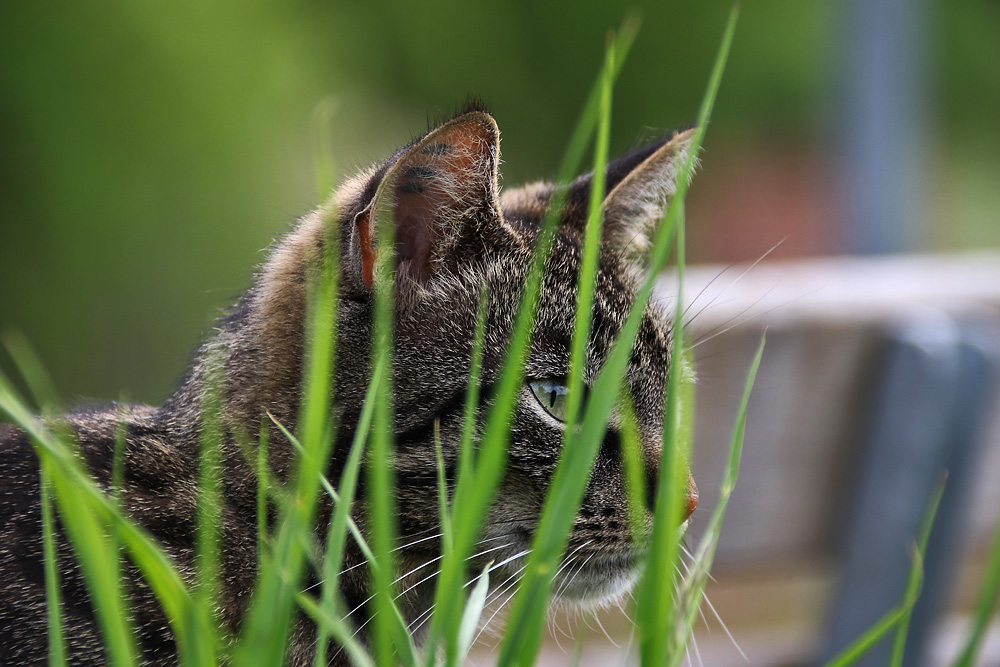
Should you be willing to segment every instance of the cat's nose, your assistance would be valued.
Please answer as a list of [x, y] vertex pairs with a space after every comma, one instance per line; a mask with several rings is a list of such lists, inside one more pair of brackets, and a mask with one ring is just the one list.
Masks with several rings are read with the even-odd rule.
[[699, 500], [699, 493], [692, 476], [688, 473], [687, 486], [685, 501], [686, 501], [685, 508], [684, 521], [687, 521], [691, 516], [697, 507]]
[[[691, 516], [697, 507], [699, 502], [699, 495], [698, 490], [690, 471], [688, 471], [682, 503], [683, 503], [683, 517], [681, 523], [687, 521]], [[651, 511], [656, 507], [659, 482], [659, 473], [658, 468], [651, 468], [646, 470], [648, 475], [646, 491], [647, 497], [647, 507]]]

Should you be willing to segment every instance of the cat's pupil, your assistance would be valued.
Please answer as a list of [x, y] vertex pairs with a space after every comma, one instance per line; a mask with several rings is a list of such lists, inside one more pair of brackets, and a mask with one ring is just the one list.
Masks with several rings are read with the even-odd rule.
[[560, 380], [538, 380], [528, 382], [529, 387], [541, 406], [553, 417], [560, 421], [565, 421], [566, 400], [569, 390]]

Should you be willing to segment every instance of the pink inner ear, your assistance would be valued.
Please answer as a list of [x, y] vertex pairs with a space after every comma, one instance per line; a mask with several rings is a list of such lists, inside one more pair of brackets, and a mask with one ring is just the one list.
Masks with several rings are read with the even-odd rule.
[[418, 282], [427, 282], [434, 274], [433, 260], [444, 251], [460, 230], [471, 210], [480, 209], [490, 191], [489, 179], [493, 179], [491, 145], [484, 133], [490, 130], [480, 120], [454, 124], [439, 132], [430, 143], [421, 146], [405, 157], [396, 169], [395, 202], [394, 213], [398, 270]]
[[420, 194], [405, 191], [405, 187], [397, 187], [396, 192], [395, 222], [396, 248], [398, 263], [397, 270], [407, 273], [410, 277], [419, 282], [426, 282], [431, 276], [431, 259], [436, 235], [434, 223], [435, 212], [442, 203], [443, 197], [438, 193], [433, 194], [426, 191]]
[[371, 209], [369, 209], [358, 217], [355, 222], [359, 238], [359, 245], [361, 257], [362, 281], [367, 288], [373, 287], [373, 275], [375, 255], [372, 240]]

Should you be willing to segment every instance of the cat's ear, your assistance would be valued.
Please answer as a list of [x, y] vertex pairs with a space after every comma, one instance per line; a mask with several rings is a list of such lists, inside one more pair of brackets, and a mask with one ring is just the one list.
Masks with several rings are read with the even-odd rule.
[[647, 253], [657, 225], [665, 214], [667, 206], [676, 191], [681, 169], [689, 154], [694, 130], [690, 129], [676, 134], [664, 141], [610, 163], [607, 170], [607, 194], [603, 202], [604, 218], [604, 246], [623, 255], [641, 259]]
[[493, 118], [483, 111], [472, 111], [458, 116], [440, 126], [389, 161], [369, 202], [354, 218], [349, 253], [365, 287], [372, 288], [376, 256], [377, 216], [391, 215], [394, 224], [397, 274], [424, 285], [440, 270], [464, 233], [475, 233], [480, 225], [498, 218], [499, 131]]

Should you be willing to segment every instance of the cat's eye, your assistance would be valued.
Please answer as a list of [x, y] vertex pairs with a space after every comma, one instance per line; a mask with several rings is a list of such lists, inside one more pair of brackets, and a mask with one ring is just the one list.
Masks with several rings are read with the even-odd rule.
[[561, 382], [557, 380], [535, 380], [528, 383], [532, 393], [546, 411], [553, 417], [561, 422], [565, 421], [566, 406], [569, 389]]

